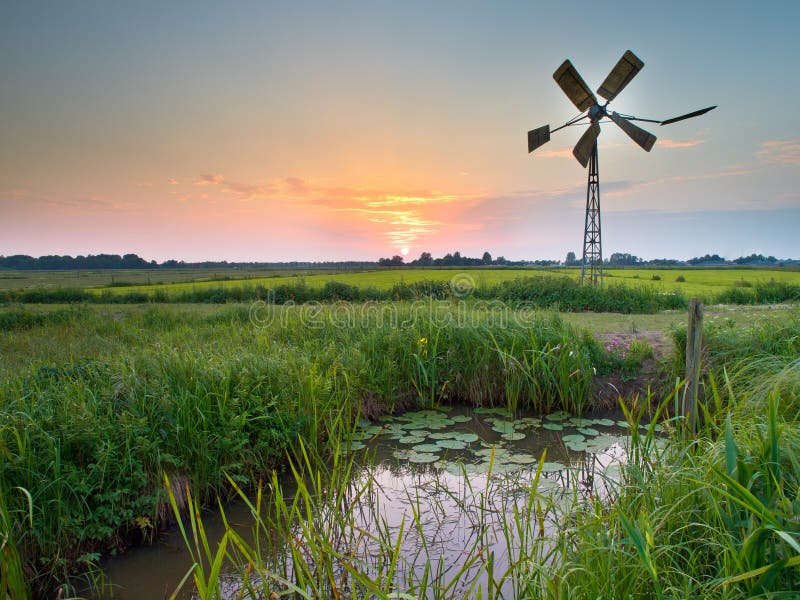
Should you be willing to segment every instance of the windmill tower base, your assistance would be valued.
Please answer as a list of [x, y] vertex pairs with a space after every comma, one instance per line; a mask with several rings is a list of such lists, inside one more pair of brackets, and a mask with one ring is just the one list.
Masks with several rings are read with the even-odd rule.
[[588, 180], [582, 264], [581, 269], [581, 285], [585, 282], [591, 285], [602, 285], [603, 279], [603, 266], [601, 236], [599, 172], [597, 142], [595, 141], [590, 155]]

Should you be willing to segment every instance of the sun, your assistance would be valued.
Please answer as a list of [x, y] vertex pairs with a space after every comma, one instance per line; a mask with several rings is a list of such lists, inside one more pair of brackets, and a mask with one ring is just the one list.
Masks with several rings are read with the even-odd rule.
[[400, 250], [401, 255], [406, 256], [408, 255], [409, 251], [410, 250], [406, 247], [402, 247]]

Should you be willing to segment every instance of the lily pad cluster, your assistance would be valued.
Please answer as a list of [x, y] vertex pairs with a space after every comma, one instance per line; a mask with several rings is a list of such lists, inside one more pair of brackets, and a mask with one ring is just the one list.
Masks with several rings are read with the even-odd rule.
[[[366, 421], [360, 422], [349, 450], [357, 450], [374, 440], [390, 446], [392, 455], [396, 460], [410, 464], [429, 465], [455, 475], [492, 472], [505, 473], [538, 466], [540, 457], [516, 443], [537, 434], [536, 429], [558, 432], [554, 441], [574, 452], [599, 453], [616, 444], [624, 445], [624, 435], [628, 430], [620, 431], [620, 425], [611, 419], [598, 419], [575, 417], [564, 411], [553, 412], [541, 418], [529, 416], [516, 418], [507, 409], [482, 407], [474, 409], [471, 414], [450, 414], [450, 407], [445, 407], [441, 410], [421, 410], [394, 416], [384, 416], [376, 423]], [[566, 465], [560, 462], [545, 462], [542, 473], [551, 473], [567, 469]]]

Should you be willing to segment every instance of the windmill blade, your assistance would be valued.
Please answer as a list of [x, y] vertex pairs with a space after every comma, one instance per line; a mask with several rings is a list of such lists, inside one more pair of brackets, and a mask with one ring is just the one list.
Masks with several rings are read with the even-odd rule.
[[565, 60], [563, 64], [556, 70], [553, 76], [556, 82], [561, 88], [567, 96], [580, 111], [584, 111], [596, 103], [596, 98], [591, 90], [575, 69], [569, 60]]
[[644, 63], [635, 55], [629, 50], [627, 50], [598, 89], [597, 93], [608, 101], [612, 100], [624, 89], [643, 67]]
[[665, 120], [660, 122], [661, 126], [673, 123], [698, 116], [702, 115], [712, 110], [717, 107], [716, 105], [702, 109], [680, 116]]
[[583, 167], [587, 166], [592, 151], [600, 132], [600, 127], [597, 123], [593, 123], [583, 134], [576, 145], [573, 150], [573, 154], [578, 161]]
[[646, 151], [650, 151], [654, 144], [657, 138], [652, 134], [641, 128], [635, 125], [617, 113], [613, 111], [609, 116], [629, 137]]
[[550, 125], [546, 125], [528, 132], [528, 152], [530, 153], [550, 140]]

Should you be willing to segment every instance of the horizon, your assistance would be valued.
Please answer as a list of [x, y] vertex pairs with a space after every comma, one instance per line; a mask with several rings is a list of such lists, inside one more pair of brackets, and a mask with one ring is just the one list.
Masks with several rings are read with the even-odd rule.
[[[529, 156], [526, 132], [547, 123], [555, 128], [576, 113], [551, 74], [568, 57], [592, 89], [596, 89], [625, 50], [631, 49], [646, 66], [610, 106], [623, 113], [663, 119], [715, 104], [720, 107], [704, 116], [664, 127], [642, 123], [660, 139], [646, 154], [613, 125], [604, 125], [599, 150], [604, 257], [626, 252], [648, 260], [717, 254], [729, 260], [754, 254], [794, 259], [799, 218], [800, 117], [793, 103], [800, 83], [785, 76], [800, 45], [793, 31], [800, 5], [780, 1], [766, 11], [754, 5], [731, 10], [721, 3], [677, 3], [656, 22], [643, 24], [632, 3], [624, 2], [611, 14], [597, 13], [590, 2], [564, 9], [513, 2], [506, 4], [445, 2], [435, 4], [354, 2], [344, 5], [243, 2], [234, 10], [206, 3], [139, 3], [135, 5], [14, 3], [0, 8], [0, 129], [0, 255], [135, 254], [155, 261], [302, 262], [372, 261], [401, 254], [409, 262], [425, 251], [439, 257], [457, 247], [463, 256], [478, 257], [485, 251], [508, 260], [564, 260], [568, 251], [581, 255], [587, 172], [570, 154], [582, 130], [569, 128]], [[592, 10], [593, 19], [573, 19]]]

